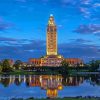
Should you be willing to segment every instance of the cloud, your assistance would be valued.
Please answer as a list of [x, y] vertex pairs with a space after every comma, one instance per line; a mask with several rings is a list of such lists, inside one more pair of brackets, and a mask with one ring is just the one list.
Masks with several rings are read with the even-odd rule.
[[91, 40], [81, 39], [83, 38], [79, 38], [77, 39], [70, 39], [71, 43], [73, 43], [78, 44], [76, 43], [80, 44], [81, 42], [81, 44], [93, 42]]
[[17, 39], [4, 37], [0, 37], [0, 41], [2, 42], [3, 41], [17, 41]]
[[71, 5], [75, 3], [77, 1], [73, 0], [61, 0], [62, 4], [66, 5], [70, 4]]
[[44, 49], [45, 45], [45, 41], [43, 40], [31, 40], [31, 42], [26, 44], [23, 44], [21, 47], [25, 50], [30, 50], [28, 51], [32, 50], [37, 51], [39, 50], [42, 51]]
[[82, 17], [86, 18], [87, 20], [87, 18], [91, 20], [95, 20], [94, 19], [99, 21], [100, 17], [99, 12], [100, 14], [100, 8], [99, 10], [100, 4], [100, 3], [96, 1], [90, 0], [60, 0], [62, 1], [62, 5], [66, 5], [64, 6], [69, 7], [69, 5], [71, 9], [73, 6], [74, 10], [74, 11], [78, 12], [78, 14], [82, 15]]
[[[44, 55], [46, 55], [46, 41], [42, 40], [34, 40], [20, 39], [6, 38], [2, 37], [1, 39], [0, 37], [0, 41], [8, 41], [9, 45], [4, 45], [0, 44], [0, 59], [9, 58], [16, 59], [14, 60], [19, 59], [26, 61], [30, 58], [38, 58]], [[89, 58], [93, 59], [91, 58], [95, 57], [95, 59], [99, 57], [100, 59], [100, 46], [92, 45], [85, 44], [92, 41], [81, 39], [72, 39], [71, 42], [67, 43], [58, 44], [58, 48], [59, 48], [58, 50], [59, 54], [60, 54], [67, 58], [84, 58], [85, 56], [85, 59]], [[23, 43], [18, 42], [19, 41], [28, 41]], [[11, 42], [12, 40], [13, 43], [13, 45], [9, 43]], [[16, 43], [14, 42], [13, 41], [18, 41], [16, 46]]]
[[1, 16], [0, 15], [0, 24], [3, 20]]
[[5, 31], [14, 27], [14, 24], [12, 23], [5, 22], [1, 22], [0, 25], [0, 31]]
[[[24, 46], [24, 45], [28, 45], [29, 46], [30, 44], [33, 44], [35, 46], [41, 45], [42, 43], [45, 43], [45, 41], [42, 40], [32, 40], [32, 39], [16, 39], [16, 38], [9, 38], [9, 37], [0, 37], [0, 44], [1, 42], [6, 42], [7, 44], [13, 42], [13, 45], [15, 43], [16, 46], [16, 43], [20, 44], [20, 45]], [[9, 42], [7, 43], [7, 42]], [[15, 42], [17, 42], [15, 43]], [[10, 45], [12, 45], [10, 44]]]
[[15, 0], [15, 1], [24, 3], [28, 1], [26, 0]]
[[96, 3], [92, 6], [96, 7], [100, 7], [100, 3]]
[[[90, 18], [97, 20], [100, 18], [97, 16], [96, 15], [98, 15], [98, 13], [100, 13], [100, 11], [98, 7], [100, 7], [100, 3], [96, 1], [90, 0], [11, 0], [12, 3], [13, 1], [12, 5], [14, 3], [15, 6], [16, 3], [15, 2], [18, 2], [17, 6], [20, 5], [22, 9], [23, 8], [29, 9], [29, 11], [33, 11], [34, 8], [36, 8], [29, 4], [35, 4], [33, 3], [39, 4], [40, 2], [42, 6], [42, 4], [47, 4], [49, 7], [49, 5], [54, 7], [54, 9], [59, 6], [60, 7], [64, 7], [62, 6], [67, 7], [69, 8], [66, 8], [66, 12], [68, 9], [68, 11], [74, 9], [75, 12], [78, 13], [74, 15], [78, 16], [76, 15], [78, 14], [82, 15], [84, 18], [88, 18], [92, 19]], [[5, 11], [7, 12], [10, 10]], [[96, 11], [98, 10], [99, 12]], [[73, 15], [73, 10], [72, 13]], [[93, 15], [95, 14], [95, 16]]]
[[88, 8], [82, 7], [79, 8], [79, 9], [82, 14], [85, 18], [89, 18], [91, 14], [91, 12], [89, 12]]
[[90, 34], [99, 35], [100, 33], [100, 24], [92, 24], [84, 25], [85, 24], [79, 26], [79, 28], [78, 26], [76, 30], [74, 30], [74, 32], [82, 34]]
[[61, 28], [64, 26], [61, 24], [60, 24], [56, 27]]
[[0, 17], [0, 31], [3, 32], [1, 31], [13, 30], [13, 29], [17, 31], [20, 31], [18, 29], [20, 28], [17, 28], [15, 24], [13, 22], [5, 21], [3, 17], [1, 15]]
[[87, 5], [91, 3], [91, 0], [81, 0], [81, 4]]
[[[5, 45], [0, 42], [0, 52], [1, 56], [0, 54], [0, 59], [11, 58], [16, 60], [17, 59], [26, 60], [26, 61], [30, 58], [35, 57], [39, 57], [45, 54], [45, 41], [41, 40], [34, 40], [20, 39], [6, 38], [2, 37], [4, 38], [0, 38], [0, 41], [8, 41], [4, 43], [6, 44]], [[19, 41], [24, 41], [22, 42]], [[25, 42], [26, 41], [28, 42]]]
[[50, 0], [41, 0], [46, 3]]
[[6, 37], [0, 37], [0, 45], [8, 45], [6, 46], [11, 45], [9, 46], [13, 45], [17, 46], [16, 45], [26, 44], [24, 43], [28, 43], [32, 40], [24, 39], [18, 39]]
[[85, 60], [83, 61], [87, 61], [93, 59], [98, 59], [99, 58], [100, 60], [100, 46], [91, 45], [87, 44], [79, 43], [80, 44], [70, 43], [62, 43], [64, 44], [60, 44], [59, 47], [59, 53], [63, 55], [65, 56], [63, 57], [70, 58], [81, 58]]
[[4, 24], [0, 24], [0, 31], [2, 31], [6, 30], [10, 28], [10, 24], [6, 23], [2, 23]]

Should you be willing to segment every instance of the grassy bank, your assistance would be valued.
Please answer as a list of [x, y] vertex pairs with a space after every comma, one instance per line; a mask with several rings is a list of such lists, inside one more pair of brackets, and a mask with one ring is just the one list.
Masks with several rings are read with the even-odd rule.
[[[17, 71], [7, 72], [0, 72], [0, 75], [7, 75], [5, 74], [10, 75], [57, 75], [61, 74], [67, 76], [65, 75], [69, 76], [67, 75], [73, 75], [71, 76], [76, 75], [82, 75], [83, 76], [84, 75], [93, 74], [93, 72], [79, 72], [71, 71], [67, 73], [60, 73], [56, 71], [51, 71], [41, 72], [27, 71], [15, 70]], [[98, 74], [98, 73], [97, 72], [97, 74]]]
[[12, 75], [22, 75], [33, 74], [37, 74], [34, 72], [30, 72], [26, 71], [16, 70], [17, 71], [5, 72], [1, 72], [0, 74], [3, 75], [7, 75], [5, 74]]
[[23, 98], [15, 99], [14, 98], [10, 100], [100, 100], [100, 98], [62, 98], [50, 99], [33, 99], [35, 98], [22, 99]]
[[44, 75], [47, 74], [45, 75], [56, 74], [54, 75], [60, 74], [58, 72], [54, 71], [55, 72], [51, 71], [43, 72], [39, 72], [35, 71], [37, 72], [33, 71], [28, 71], [18, 70], [14, 70], [16, 71], [8, 72], [0, 72], [0, 75], [7, 75], [5, 74], [10, 75], [42, 75], [40, 74]]
[[[4, 71], [0, 72], [0, 74], [5, 74], [16, 75], [20, 75], [18, 74], [23, 75], [25, 75], [30, 74], [31, 76], [31, 74], [35, 75], [33, 74], [37, 75], [44, 74], [42, 75], [46, 74], [51, 75], [49, 74], [54, 74], [58, 75], [56, 74], [69, 75], [73, 75], [82, 74], [80, 73], [85, 74], [83, 73], [87, 74], [85, 73], [89, 74], [87, 73], [93, 73], [93, 71], [88, 70], [90, 69], [82, 68], [77, 68], [69, 67], [71, 68], [59, 67], [47, 67], [43, 66], [45, 67], [41, 67], [30, 69], [21, 69], [17, 70], [13, 69], [8, 72], [8, 69], [7, 72], [2, 72]], [[27, 71], [29, 70], [35, 70], [33, 71]]]

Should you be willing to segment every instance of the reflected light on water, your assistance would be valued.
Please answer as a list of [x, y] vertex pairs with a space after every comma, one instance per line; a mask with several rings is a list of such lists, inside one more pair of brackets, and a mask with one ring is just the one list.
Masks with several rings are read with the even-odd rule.
[[[63, 93], [63, 90], [68, 92], [68, 88], [67, 90], [66, 87], [72, 87], [70, 88], [77, 86], [78, 86], [78, 87], [84, 83], [84, 81], [88, 80], [87, 83], [89, 82], [90, 86], [94, 86], [95, 85], [99, 86], [100, 84], [100, 79], [99, 81], [100, 76], [99, 75], [83, 76], [70, 76], [54, 75], [15, 75], [17, 76], [13, 75], [6, 75], [4, 76], [0, 76], [0, 84], [3, 84], [2, 85], [2, 86], [0, 85], [0, 88], [3, 87], [5, 87], [6, 91], [5, 89], [6, 92], [9, 87], [10, 89], [10, 86], [15, 85], [15, 86], [20, 86], [21, 88], [21, 84], [25, 84], [25, 87], [31, 87], [29, 88], [38, 87], [42, 90], [46, 91], [45, 94], [46, 92], [46, 97], [51, 98], [55, 98], [60, 97], [59, 92], [59, 90], [61, 94], [61, 90]], [[66, 93], [65, 95], [67, 96]], [[15, 88], [16, 91], [16, 87]], [[40, 93], [39, 95], [41, 95]], [[20, 87], [17, 87], [18, 88]], [[17, 95], [17, 92], [16, 93]], [[73, 94], [72, 95], [73, 97]], [[78, 94], [77, 95], [78, 97]]]

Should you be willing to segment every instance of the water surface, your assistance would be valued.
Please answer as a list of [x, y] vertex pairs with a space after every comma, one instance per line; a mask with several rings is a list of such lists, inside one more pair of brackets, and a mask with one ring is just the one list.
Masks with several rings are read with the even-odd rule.
[[11, 98], [27, 98], [31, 97], [38, 98], [44, 98], [51, 97], [49, 98], [64, 97], [69, 97], [84, 96], [82, 97], [89, 96], [95, 96], [100, 97], [100, 75], [96, 75], [80, 76], [71, 76], [53, 75], [16, 75], [8, 75], [4, 76], [0, 76], [0, 100], [9, 100]]

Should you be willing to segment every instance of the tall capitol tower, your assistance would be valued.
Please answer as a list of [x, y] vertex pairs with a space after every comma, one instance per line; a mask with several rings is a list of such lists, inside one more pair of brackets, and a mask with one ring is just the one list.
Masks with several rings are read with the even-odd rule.
[[47, 42], [46, 46], [47, 44], [46, 48], [47, 46], [47, 51], [46, 51], [48, 56], [51, 55], [57, 55], [57, 34], [56, 30], [57, 32], [56, 25], [55, 24], [53, 15], [51, 14], [48, 22], [47, 29]]
[[48, 66], [51, 67], [49, 66], [53, 67], [62, 66], [62, 61], [65, 60], [70, 66], [75, 67], [76, 67], [76, 64], [81, 64], [79, 65], [83, 66], [83, 61], [81, 59], [75, 58], [64, 58], [62, 55], [58, 54], [57, 45], [57, 30], [53, 15], [51, 14], [49, 18], [48, 24], [47, 27], [47, 31], [46, 36], [47, 34], [46, 39], [46, 55], [45, 55], [38, 59], [35, 58], [29, 59], [29, 61], [31, 64], [35, 64], [33, 65], [38, 67], [39, 66], [44, 66], [42, 67], [47, 66]]

